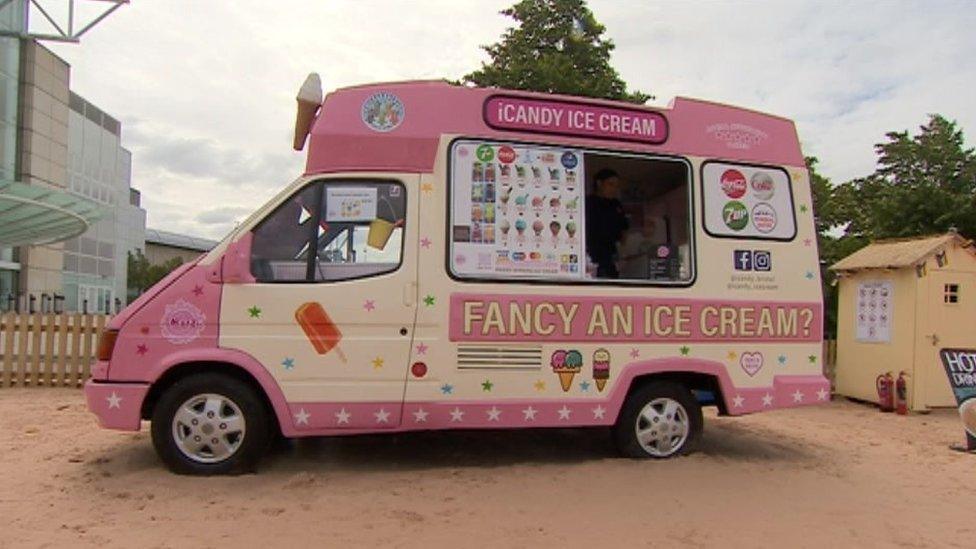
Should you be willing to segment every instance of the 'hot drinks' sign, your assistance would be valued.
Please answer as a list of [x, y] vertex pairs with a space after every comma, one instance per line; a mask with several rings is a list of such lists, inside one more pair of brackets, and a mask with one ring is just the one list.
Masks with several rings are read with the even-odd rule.
[[496, 95], [488, 98], [484, 105], [484, 119], [489, 126], [496, 129], [578, 136], [582, 137], [642, 142], [652, 144], [660, 144], [666, 141], [668, 136], [668, 120], [660, 113], [652, 111], [559, 101]]
[[967, 436], [967, 450], [976, 452], [976, 350], [970, 349], [941, 349], [940, 356], [955, 397], [959, 406], [959, 411]]

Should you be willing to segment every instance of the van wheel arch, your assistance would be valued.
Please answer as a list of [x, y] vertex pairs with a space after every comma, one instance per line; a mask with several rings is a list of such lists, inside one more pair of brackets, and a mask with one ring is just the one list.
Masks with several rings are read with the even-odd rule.
[[260, 397], [265, 407], [268, 416], [276, 420], [269, 422], [273, 428], [273, 435], [281, 436], [281, 429], [277, 414], [265, 390], [253, 375], [244, 368], [231, 363], [206, 361], [204, 362], [189, 362], [176, 365], [165, 371], [151, 386], [141, 407], [141, 418], [147, 421], [151, 418], [161, 395], [176, 382], [190, 375], [202, 373], [212, 373], [226, 375], [248, 384]]
[[631, 382], [626, 395], [629, 396], [641, 388], [651, 383], [658, 382], [670, 382], [679, 384], [692, 391], [709, 391], [715, 395], [715, 403], [720, 415], [727, 415], [728, 411], [718, 376], [697, 372], [675, 371], [644, 374], [636, 377]]

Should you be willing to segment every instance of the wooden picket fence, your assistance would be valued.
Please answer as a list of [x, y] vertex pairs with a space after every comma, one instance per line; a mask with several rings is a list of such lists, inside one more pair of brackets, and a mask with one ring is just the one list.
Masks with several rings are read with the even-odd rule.
[[98, 337], [105, 328], [109, 316], [100, 314], [12, 313], [0, 313], [0, 388], [13, 386], [80, 387], [90, 376], [91, 367], [94, 362]]

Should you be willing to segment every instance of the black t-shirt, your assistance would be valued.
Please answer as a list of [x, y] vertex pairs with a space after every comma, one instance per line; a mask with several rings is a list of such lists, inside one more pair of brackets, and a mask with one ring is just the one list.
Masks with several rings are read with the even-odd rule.
[[616, 245], [623, 233], [629, 226], [620, 201], [612, 198], [605, 198], [595, 195], [591, 195], [586, 198], [586, 240], [587, 252], [592, 260], [600, 266], [607, 266], [612, 263], [613, 258], [616, 253]]

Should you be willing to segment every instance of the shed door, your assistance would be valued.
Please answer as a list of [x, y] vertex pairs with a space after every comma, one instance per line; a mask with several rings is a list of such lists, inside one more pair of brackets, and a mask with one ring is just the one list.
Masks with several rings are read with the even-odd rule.
[[928, 407], [954, 407], [956, 403], [937, 352], [942, 348], [976, 348], [976, 274], [950, 271], [930, 271], [930, 313], [928, 326], [919, 326], [925, 337], [921, 343], [925, 348], [919, 355], [922, 359], [922, 364], [916, 364], [916, 375], [920, 374], [925, 377], [921, 387], [923, 401], [919, 403]]

